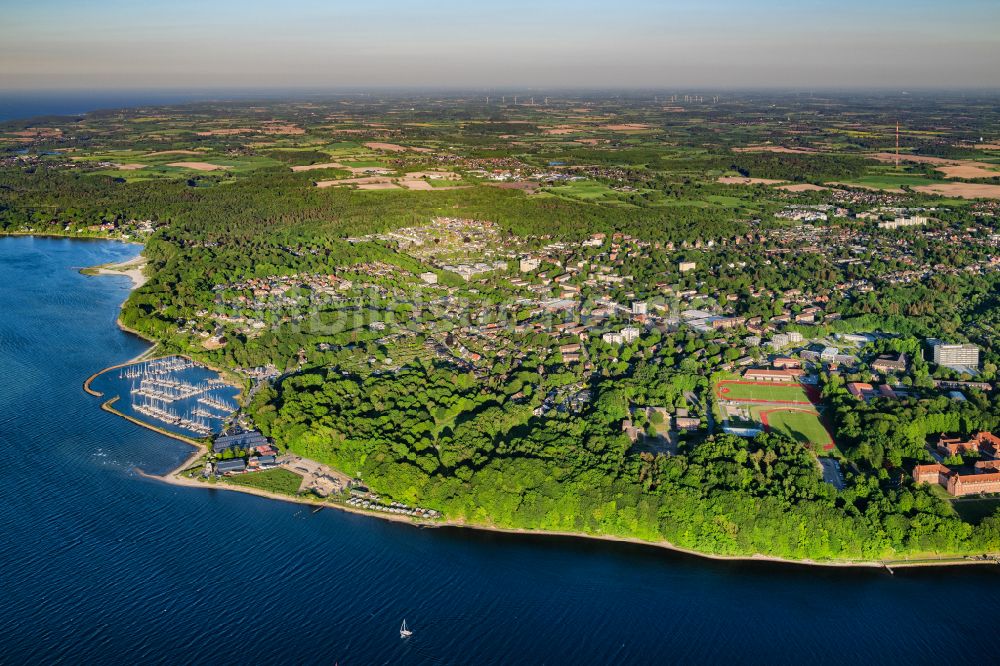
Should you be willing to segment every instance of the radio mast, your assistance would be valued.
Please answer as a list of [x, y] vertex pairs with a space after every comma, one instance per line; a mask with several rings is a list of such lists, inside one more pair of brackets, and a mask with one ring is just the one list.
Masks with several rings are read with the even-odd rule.
[[895, 165], [898, 170], [899, 166], [899, 122], [897, 119], [896, 128], [896, 142], [895, 161]]

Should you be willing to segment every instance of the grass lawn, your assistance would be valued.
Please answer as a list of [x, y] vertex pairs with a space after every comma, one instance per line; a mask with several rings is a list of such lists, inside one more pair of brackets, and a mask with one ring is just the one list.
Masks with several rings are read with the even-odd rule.
[[952, 501], [952, 505], [955, 510], [963, 521], [973, 524], [978, 524], [985, 518], [989, 517], [1000, 508], [1000, 498], [994, 497], [993, 498], [971, 499], [962, 499]]
[[731, 380], [722, 380], [716, 387], [716, 396], [726, 400], [736, 401], [785, 403], [810, 405], [811, 403], [804, 386], [797, 383], [780, 384], [776, 383], [735, 381]]
[[302, 481], [302, 477], [288, 470], [280, 468], [238, 475], [224, 478], [224, 482], [234, 485], [249, 487], [276, 493], [290, 495], [296, 494]]

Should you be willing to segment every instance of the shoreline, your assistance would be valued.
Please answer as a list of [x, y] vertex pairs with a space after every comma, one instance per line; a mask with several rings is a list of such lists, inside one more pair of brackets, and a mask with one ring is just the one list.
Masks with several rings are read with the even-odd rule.
[[[894, 568], [935, 567], [947, 567], [977, 565], [1000, 565], [1000, 554], [993, 553], [982, 556], [963, 556], [927, 557], [898, 560], [842, 560], [820, 561], [805, 559], [799, 560], [761, 554], [745, 555], [723, 555], [703, 552], [675, 545], [667, 541], [650, 541], [638, 538], [564, 531], [554, 531], [523, 528], [507, 528], [452, 520], [438, 521], [415, 520], [408, 517], [369, 511], [322, 499], [285, 495], [255, 488], [218, 483], [208, 484], [180, 475], [209, 450], [204, 443], [165, 430], [125, 414], [114, 408], [113, 404], [121, 396], [117, 396], [102, 404], [101, 408], [140, 426], [182, 442], [194, 448], [179, 466], [161, 475], [149, 474], [139, 468], [135, 470], [143, 477], [186, 488], [218, 489], [237, 492], [272, 500], [338, 510], [371, 518], [409, 525], [416, 528], [455, 528], [507, 534], [584, 539], [631, 544], [658, 548], [698, 558], [722, 562], [759, 562], [789, 565], [843, 569], [861, 568], [886, 570], [891, 574]], [[133, 281], [133, 289], [138, 288], [147, 278], [141, 274], [147, 260], [141, 255], [120, 264], [94, 267], [94, 274], [128, 275]], [[120, 329], [153, 345], [134, 359], [108, 367], [93, 374], [84, 383], [83, 390], [96, 397], [103, 397], [102, 393], [93, 390], [90, 385], [94, 379], [108, 371], [135, 363], [157, 348], [158, 342], [122, 324], [120, 317], [115, 320]], [[123, 266], [139, 263], [138, 271], [142, 282], [126, 272], [112, 270], [112, 266]], [[225, 377], [228, 371], [205, 365]]]
[[18, 231], [0, 230], [0, 237], [33, 237], [57, 239], [66, 239], [88, 241], [109, 241], [135, 245], [144, 246], [144, 242], [103, 234], [89, 235], [67, 232], [46, 231], [42, 232], [36, 231]]
[[86, 275], [103, 276], [124, 276], [129, 278], [133, 284], [130, 292], [144, 285], [149, 279], [145, 274], [145, 269], [149, 261], [141, 254], [121, 262], [109, 263], [83, 268], [80, 272]]
[[1000, 565], [1000, 561], [995, 553], [986, 559], [974, 559], [970, 556], [923, 557], [897, 560], [838, 560], [822, 561], [806, 559], [799, 560], [761, 554], [747, 555], [727, 555], [707, 553], [675, 545], [667, 541], [650, 541], [639, 538], [565, 531], [555, 531], [525, 528], [508, 528], [450, 520], [440, 521], [416, 520], [408, 517], [369, 511], [318, 498], [285, 495], [255, 488], [218, 483], [211, 484], [181, 475], [201, 454], [200, 450], [188, 457], [180, 466], [161, 475], [153, 474], [137, 469], [138, 473], [143, 477], [179, 487], [238, 492], [271, 500], [320, 508], [331, 509], [379, 520], [408, 525], [418, 529], [464, 529], [504, 534], [577, 539], [629, 544], [661, 549], [693, 557], [720, 562], [752, 562], [834, 569], [865, 569], [886, 570], [891, 574], [894, 569], [983, 565]]

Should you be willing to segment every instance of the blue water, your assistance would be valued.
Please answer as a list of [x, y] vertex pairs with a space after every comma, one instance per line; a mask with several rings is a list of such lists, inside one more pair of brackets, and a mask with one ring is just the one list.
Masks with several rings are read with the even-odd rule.
[[[119, 398], [112, 404], [117, 411], [154, 425], [164, 430], [190, 437], [198, 437], [202, 435], [179, 424], [143, 414], [133, 404], [143, 402], [142, 396], [134, 396], [133, 391], [142, 386], [143, 376], [131, 379], [124, 375], [129, 367], [141, 370], [149, 364], [141, 362], [100, 374], [91, 383], [91, 389], [101, 394], [102, 401]], [[227, 417], [232, 414], [232, 410], [222, 410], [218, 407], [199, 403], [200, 398], [211, 398], [232, 406], [236, 405], [239, 392], [238, 388], [226, 385], [212, 388], [188, 398], [176, 399], [166, 403], [158, 400], [155, 404], [185, 418], [199, 418], [215, 433], [221, 432]], [[202, 366], [197, 366], [150, 376], [151, 379], [164, 378], [191, 385], [199, 386], [208, 381], [219, 379], [218, 373]], [[196, 413], [200, 408], [201, 414]]]
[[[80, 383], [95, 370], [137, 355], [145, 345], [114, 327], [117, 308], [128, 292], [127, 278], [80, 276], [77, 268], [129, 257], [136, 247], [112, 243], [0, 237], [0, 603], [0, 664], [63, 663], [517, 664], [700, 663], [992, 663], [999, 571], [994, 568], [897, 572], [819, 570], [750, 563], [716, 563], [649, 548], [576, 540], [413, 528], [331, 510], [313, 513], [301, 506], [216, 490], [179, 488], [138, 476], [136, 467], [158, 473], [179, 464], [189, 448], [98, 409], [99, 400], [83, 393]], [[404, 616], [416, 635], [402, 642], [397, 631]]]
[[353, 94], [346, 90], [291, 88], [267, 88], [263, 89], [241, 88], [207, 89], [96, 90], [46, 90], [34, 91], [0, 90], [0, 122], [7, 120], [23, 120], [43, 115], [74, 116], [97, 110], [118, 110], [159, 105], [170, 105], [200, 102], [235, 101], [249, 102], [287, 99], [291, 96], [297, 99], [325, 99], [337, 94]]
[[203, 92], [161, 90], [141, 91], [0, 91], [0, 121], [18, 119], [24, 119], [45, 115], [81, 115], [87, 112], [102, 109], [122, 109], [148, 105], [171, 104], [208, 99], [218, 99], [218, 94]]

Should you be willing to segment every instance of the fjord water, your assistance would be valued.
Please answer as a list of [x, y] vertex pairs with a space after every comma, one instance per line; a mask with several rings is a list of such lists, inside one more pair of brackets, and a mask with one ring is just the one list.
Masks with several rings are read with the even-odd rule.
[[[414, 528], [327, 509], [315, 514], [302, 506], [221, 491], [179, 488], [140, 476], [135, 469], [163, 473], [190, 453], [186, 445], [138, 427], [99, 409], [99, 400], [83, 393], [81, 383], [91, 372], [141, 353], [144, 343], [119, 331], [113, 322], [130, 285], [125, 277], [84, 277], [78, 268], [133, 256], [138, 248], [116, 243], [34, 238], [0, 238], [0, 575], [0, 664], [45, 663], [457, 663], [663, 663], [667, 662], [812, 663], [876, 662], [961, 663], [993, 661], [992, 641], [1000, 572], [993, 568], [940, 569], [889, 573], [711, 562], [650, 548], [577, 540]], [[401, 641], [397, 629], [405, 617], [415, 635]]]

